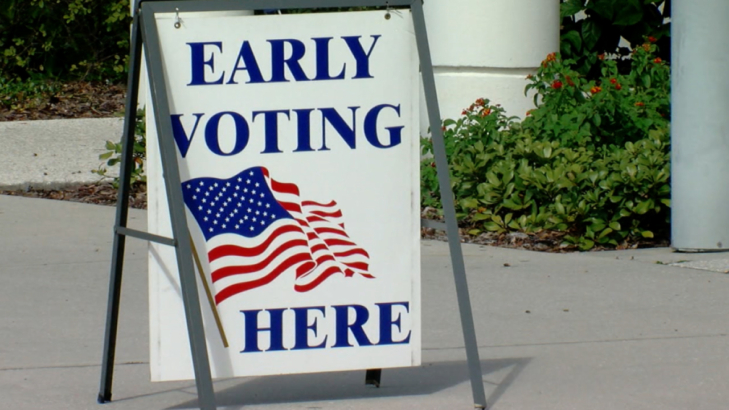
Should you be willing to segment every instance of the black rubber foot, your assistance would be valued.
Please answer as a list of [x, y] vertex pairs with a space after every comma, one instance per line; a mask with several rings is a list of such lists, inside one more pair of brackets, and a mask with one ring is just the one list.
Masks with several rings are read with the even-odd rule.
[[106, 396], [101, 393], [100, 392], [97, 398], [97, 402], [100, 404], [104, 404], [110, 402], [111, 402], [111, 395]]
[[377, 388], [381, 387], [380, 386], [382, 369], [367, 369], [365, 379], [365, 384], [368, 386], [373, 386]]

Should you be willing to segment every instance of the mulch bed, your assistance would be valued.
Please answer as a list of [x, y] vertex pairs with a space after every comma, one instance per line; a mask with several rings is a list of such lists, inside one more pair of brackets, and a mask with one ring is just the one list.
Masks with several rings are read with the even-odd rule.
[[[0, 103], [0, 121], [16, 121], [62, 119], [77, 118], [102, 118], [120, 116], [124, 110], [126, 87], [121, 85], [77, 81], [59, 85], [58, 89], [25, 99], [21, 96], [13, 96], [19, 102], [9, 105]], [[0, 98], [10, 98], [10, 96], [0, 96]]]

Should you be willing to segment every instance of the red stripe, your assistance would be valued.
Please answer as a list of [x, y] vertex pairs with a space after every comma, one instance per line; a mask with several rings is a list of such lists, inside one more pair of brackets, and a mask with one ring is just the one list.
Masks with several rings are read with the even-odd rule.
[[310, 226], [306, 221], [299, 219], [295, 219], [300, 225], [306, 227], [310, 227]]
[[324, 242], [329, 246], [337, 246], [339, 245], [352, 246], [356, 247], [357, 245], [356, 244], [352, 242], [339, 239], [325, 239]]
[[335, 258], [332, 255], [326, 254], [316, 259], [316, 263], [320, 265], [327, 261], [332, 261], [336, 262]]
[[312, 290], [320, 284], [326, 279], [330, 276], [337, 273], [342, 273], [341, 269], [337, 267], [330, 267], [321, 274], [313, 281], [305, 285], [295, 285], [294, 287], [297, 292], [306, 292]]
[[296, 270], [296, 274], [297, 278], [298, 278], [312, 271], [312, 270], [316, 268], [316, 263], [312, 261], [308, 262], [306, 262], [299, 266]]
[[314, 228], [314, 231], [319, 234], [328, 233], [339, 235], [349, 238], [349, 237], [346, 232], [340, 229], [332, 228]]
[[334, 201], [329, 202], [328, 204], [324, 204], [313, 201], [307, 201], [309, 200], [305, 201], [302, 201], [302, 205], [305, 206], [312, 206], [329, 207], [333, 207], [337, 205], [338, 204]]
[[271, 186], [273, 190], [283, 193], [292, 194], [299, 196], [299, 189], [295, 184], [291, 183], [282, 183], [272, 179], [271, 182]]
[[[226, 256], [231, 256], [252, 257], [257, 256], [263, 253], [277, 237], [285, 233], [298, 231], [304, 234], [300, 227], [293, 225], [287, 225], [278, 228], [271, 233], [265, 242], [257, 246], [251, 248], [247, 248], [234, 245], [221, 245], [209, 251], [208, 256], [210, 262]], [[302, 245], [306, 246], [306, 242]]]
[[[278, 256], [287, 250], [299, 246], [306, 246], [306, 241], [302, 240], [288, 241], [277, 248], [264, 260], [258, 263], [251, 265], [238, 265], [228, 266], [217, 269], [211, 273], [212, 282], [215, 282], [221, 279], [232, 275], [253, 273], [262, 271]], [[307, 253], [305, 254], [296, 254], [299, 255], [306, 255], [308, 260], [311, 260], [311, 256]]]
[[310, 250], [312, 254], [313, 254], [322, 250], [327, 250], [328, 248], [323, 244], [318, 244], [313, 246], [312, 246]]
[[367, 271], [369, 266], [368, 263], [362, 262], [355, 262], [347, 263], [341, 262], [345, 265], [354, 269], [356, 269], [362, 271]]
[[327, 220], [318, 216], [307, 216], [306, 219], [309, 222], [328, 222]]
[[309, 254], [298, 254], [292, 256], [278, 266], [267, 275], [256, 280], [233, 284], [223, 289], [216, 293], [215, 298], [216, 304], [219, 304], [228, 298], [242, 292], [265, 285], [271, 282], [288, 268], [309, 258]]
[[287, 211], [292, 212], [304, 213], [303, 212], [300, 206], [294, 203], [279, 201], [278, 200], [279, 204]]
[[341, 211], [337, 209], [337, 211], [326, 213], [328, 212], [318, 211], [314, 211], [310, 212], [311, 214], [323, 217], [325, 218], [330, 217], [337, 217], [339, 218], [343, 216]]
[[340, 258], [357, 254], [362, 255], [368, 258], [369, 258], [369, 255], [364, 249], [360, 248], [356, 248], [342, 252], [339, 252], [333, 253], [336, 257]]

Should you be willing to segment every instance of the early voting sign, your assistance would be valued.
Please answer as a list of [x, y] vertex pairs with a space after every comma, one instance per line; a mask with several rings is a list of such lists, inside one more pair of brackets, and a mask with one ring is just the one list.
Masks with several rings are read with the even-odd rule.
[[[185, 212], [195, 262], [212, 377], [225, 377], [383, 368], [419, 365], [421, 348], [419, 222], [418, 56], [410, 10], [396, 13], [364, 12], [246, 16], [217, 12], [155, 13], [154, 20], [158, 33], [164, 77]], [[174, 247], [150, 245], [151, 374], [154, 381], [194, 378]], [[154, 124], [148, 126], [149, 229], [152, 234], [171, 237], [170, 217]]]

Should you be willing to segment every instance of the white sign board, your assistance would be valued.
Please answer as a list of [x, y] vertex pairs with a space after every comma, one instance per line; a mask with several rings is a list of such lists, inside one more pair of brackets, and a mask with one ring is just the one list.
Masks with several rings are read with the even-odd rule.
[[[386, 19], [383, 11], [370, 12], [259, 16], [246, 16], [211, 13], [181, 14], [181, 28], [175, 28], [175, 14], [156, 14], [188, 225], [203, 279], [198, 280], [213, 378], [412, 366], [420, 364], [421, 334], [420, 316], [418, 59], [411, 16], [407, 10]], [[152, 243], [150, 250], [151, 375], [154, 381], [194, 378], [174, 248]], [[154, 124], [148, 124], [149, 232], [170, 237], [171, 230]]]

